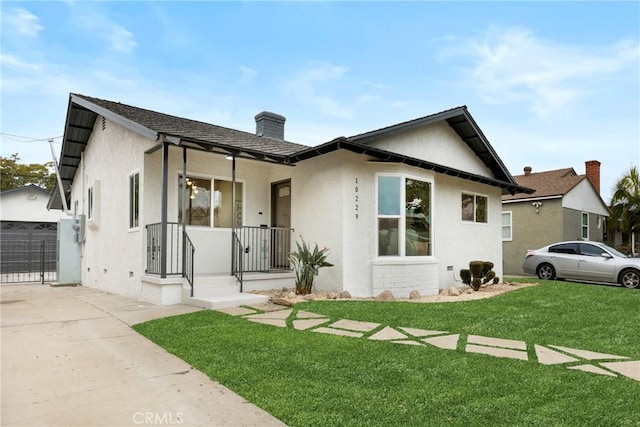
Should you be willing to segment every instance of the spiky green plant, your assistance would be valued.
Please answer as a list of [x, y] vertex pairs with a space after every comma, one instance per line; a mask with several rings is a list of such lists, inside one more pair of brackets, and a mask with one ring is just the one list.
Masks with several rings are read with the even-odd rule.
[[310, 245], [301, 238], [301, 242], [296, 242], [297, 249], [290, 254], [289, 258], [296, 276], [295, 282], [296, 288], [296, 294], [301, 295], [305, 295], [311, 293], [315, 276], [317, 275], [319, 268], [334, 266], [326, 260], [330, 250], [327, 248], [319, 249], [317, 242], [312, 250]]

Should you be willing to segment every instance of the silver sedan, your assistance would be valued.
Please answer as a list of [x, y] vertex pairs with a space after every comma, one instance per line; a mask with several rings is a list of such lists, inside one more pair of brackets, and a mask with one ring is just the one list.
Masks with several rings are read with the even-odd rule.
[[627, 288], [638, 288], [640, 284], [640, 258], [631, 258], [611, 247], [602, 243], [583, 241], [570, 241], [557, 243], [535, 250], [528, 250], [523, 263], [524, 273], [535, 274], [541, 279], [553, 279], [558, 278], [592, 282], [618, 283]]

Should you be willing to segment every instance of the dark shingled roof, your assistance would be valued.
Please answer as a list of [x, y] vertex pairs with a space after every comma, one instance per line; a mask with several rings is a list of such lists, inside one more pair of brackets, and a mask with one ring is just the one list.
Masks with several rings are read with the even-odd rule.
[[250, 152], [257, 152], [279, 156], [286, 156], [309, 147], [300, 144], [257, 136], [254, 134], [211, 124], [189, 119], [174, 116], [124, 104], [77, 94], [71, 95], [83, 99], [139, 124], [157, 133], [178, 137], [187, 141], [209, 142], [218, 145]]
[[514, 177], [518, 185], [535, 189], [534, 193], [528, 194], [503, 195], [502, 200], [507, 201], [523, 199], [557, 197], [561, 197], [565, 195], [583, 180], [588, 179], [586, 175], [578, 175], [573, 168], [566, 168], [556, 170], [533, 173], [515, 176]]
[[[70, 94], [59, 168], [59, 174], [65, 194], [69, 197], [71, 184], [81, 160], [81, 155], [88, 143], [98, 117], [101, 116], [158, 143], [170, 143], [221, 154], [233, 154], [234, 156], [288, 165], [333, 151], [345, 149], [371, 156], [381, 161], [405, 164], [499, 187], [504, 193], [533, 192], [530, 188], [523, 187], [517, 184], [495, 152], [465, 107], [459, 107], [428, 116], [347, 138], [342, 137], [316, 147], [275, 139], [198, 121], [174, 116], [124, 104], [78, 94]], [[444, 120], [489, 168], [495, 177], [490, 178], [375, 148], [367, 143], [378, 138]], [[49, 208], [62, 208], [62, 202], [59, 191], [55, 191], [49, 201]]]

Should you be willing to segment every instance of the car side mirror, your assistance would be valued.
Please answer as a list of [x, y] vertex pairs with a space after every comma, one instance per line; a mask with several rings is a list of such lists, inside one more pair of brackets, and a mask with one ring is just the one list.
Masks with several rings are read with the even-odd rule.
[[601, 255], [602, 257], [607, 259], [611, 259], [613, 258], [612, 255], [611, 255], [608, 253], [602, 253]]

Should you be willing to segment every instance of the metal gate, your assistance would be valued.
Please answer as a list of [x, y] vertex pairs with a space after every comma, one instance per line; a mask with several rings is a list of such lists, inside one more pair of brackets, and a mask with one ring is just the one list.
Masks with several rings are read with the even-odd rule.
[[5, 283], [36, 282], [42, 283], [57, 280], [57, 242], [56, 237], [57, 223], [34, 223], [2, 221], [2, 238], [0, 242], [0, 282]]

